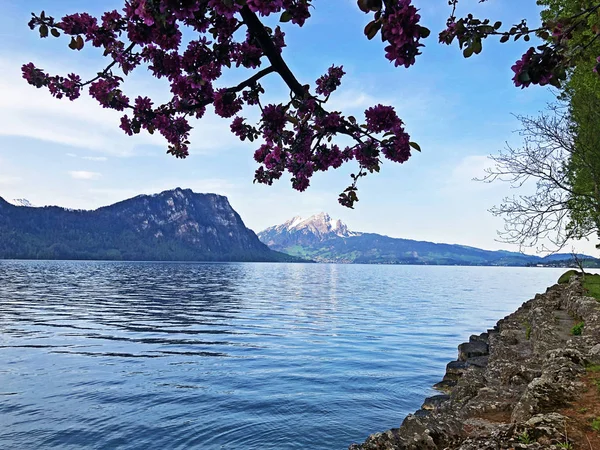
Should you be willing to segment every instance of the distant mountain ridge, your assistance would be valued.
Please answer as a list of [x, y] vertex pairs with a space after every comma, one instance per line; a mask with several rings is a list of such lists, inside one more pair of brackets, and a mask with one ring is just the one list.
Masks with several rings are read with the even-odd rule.
[[289, 261], [295, 259], [271, 250], [259, 240], [254, 232], [246, 227], [240, 217], [230, 205], [226, 197], [214, 194], [197, 194], [188, 189], [178, 188], [153, 195], [142, 195], [91, 211], [66, 209], [54, 206], [40, 207], [16, 206], [0, 198], [0, 259], [105, 259], [130, 260], [231, 261]]
[[344, 238], [361, 235], [359, 233], [355, 233], [348, 230], [347, 226], [339, 220], [333, 220], [327, 213], [321, 213], [306, 219], [297, 216], [280, 225], [271, 227], [258, 234], [261, 241], [270, 247], [286, 248], [297, 245], [304, 246], [311, 246], [315, 244], [327, 241], [334, 238]]
[[[347, 226], [338, 220], [333, 220], [327, 213], [321, 213], [306, 219], [296, 217], [280, 225], [267, 228], [258, 234], [259, 239], [272, 249], [295, 256], [311, 259], [320, 262], [395, 264], [420, 264], [517, 266], [538, 265], [558, 265], [572, 259], [571, 254], [555, 254], [543, 257], [508, 251], [491, 251], [463, 245], [436, 243], [389, 237], [377, 234], [350, 231]], [[600, 262], [587, 255], [578, 255], [579, 258]]]
[[35, 207], [29, 200], [22, 198], [18, 199], [7, 200], [7, 202], [15, 206], [34, 207]]

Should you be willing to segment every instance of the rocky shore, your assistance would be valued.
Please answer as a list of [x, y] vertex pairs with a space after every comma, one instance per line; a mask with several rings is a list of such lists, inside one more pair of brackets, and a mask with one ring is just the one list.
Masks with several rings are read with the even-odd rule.
[[580, 279], [572, 277], [569, 283], [556, 285], [523, 304], [518, 310], [498, 322], [495, 327], [482, 334], [473, 336], [458, 347], [458, 360], [449, 363], [443, 380], [435, 386], [442, 394], [426, 399], [421, 409], [406, 417], [399, 428], [371, 435], [364, 443], [350, 445], [349, 450], [426, 450], [571, 449], [600, 450], [600, 303], [594, 298], [585, 296]]

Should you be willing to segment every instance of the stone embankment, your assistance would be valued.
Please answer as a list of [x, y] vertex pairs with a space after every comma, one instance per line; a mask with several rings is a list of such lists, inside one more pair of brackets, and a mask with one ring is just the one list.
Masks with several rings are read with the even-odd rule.
[[[447, 449], [472, 450], [527, 449], [585, 449], [600, 450], [600, 430], [594, 430], [594, 418], [600, 419], [600, 362], [600, 302], [585, 295], [579, 279], [573, 277], [568, 284], [556, 285], [522, 305], [517, 311], [499, 321], [495, 327], [459, 346], [458, 360], [448, 363], [444, 379], [434, 387], [445, 393], [426, 399], [420, 410], [407, 416], [399, 428], [372, 435], [362, 444], [352, 444], [349, 450], [438, 450]], [[573, 327], [580, 322], [585, 323], [581, 335], [573, 335]]]

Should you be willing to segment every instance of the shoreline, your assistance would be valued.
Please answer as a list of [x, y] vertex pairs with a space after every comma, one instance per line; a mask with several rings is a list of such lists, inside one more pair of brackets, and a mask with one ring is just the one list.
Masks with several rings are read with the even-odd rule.
[[[351, 444], [348, 450], [451, 450], [491, 450], [523, 448], [538, 449], [600, 449], [600, 430], [595, 430], [588, 422], [600, 417], [600, 301], [585, 295], [579, 279], [573, 276], [568, 284], [557, 284], [526, 302], [487, 331], [470, 337], [469, 341], [458, 345], [458, 359], [447, 364], [445, 377], [433, 387], [443, 393], [425, 399], [421, 409], [407, 416], [398, 428], [370, 435], [363, 444]], [[573, 327], [581, 322], [585, 324], [580, 335], [572, 335]], [[577, 403], [588, 405], [577, 409]]]

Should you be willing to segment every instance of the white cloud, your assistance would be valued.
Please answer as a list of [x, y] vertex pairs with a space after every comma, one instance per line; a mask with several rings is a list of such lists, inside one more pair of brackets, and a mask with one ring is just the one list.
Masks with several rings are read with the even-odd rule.
[[81, 158], [88, 161], [105, 162], [109, 159], [106, 157], [99, 157], [85, 156]]
[[74, 179], [81, 180], [96, 180], [100, 179], [102, 175], [101, 174], [96, 172], [82, 171], [68, 171], [69, 175]]
[[487, 156], [479, 155], [472, 155], [464, 158], [454, 167], [451, 173], [451, 180], [460, 183], [474, 181], [474, 179], [481, 179], [485, 177], [486, 173], [486, 169], [492, 167], [492, 161]]
[[[124, 157], [141, 154], [137, 147], [151, 145], [166, 149], [167, 144], [164, 138], [158, 133], [151, 135], [145, 132], [132, 137], [125, 135], [119, 127], [122, 112], [102, 108], [98, 103], [83, 92], [80, 98], [74, 101], [54, 99], [45, 89], [36, 89], [28, 84], [22, 78], [19, 64], [15, 64], [15, 59], [8, 56], [0, 57], [0, 136], [18, 136], [82, 148], [89, 149], [106, 154]], [[196, 154], [239, 146], [241, 142], [229, 132], [230, 121], [221, 119], [209, 111], [202, 120], [192, 120], [191, 151]], [[50, 63], [37, 56], [30, 58], [25, 55], [20, 55], [18, 60], [33, 60], [39, 66], [52, 73], [64, 71], [57, 62]], [[145, 86], [144, 95], [163, 100], [168, 88], [156, 89], [156, 86]], [[125, 92], [134, 97], [141, 87], [134, 81], [125, 84]], [[73, 152], [68, 156], [76, 156]]]

